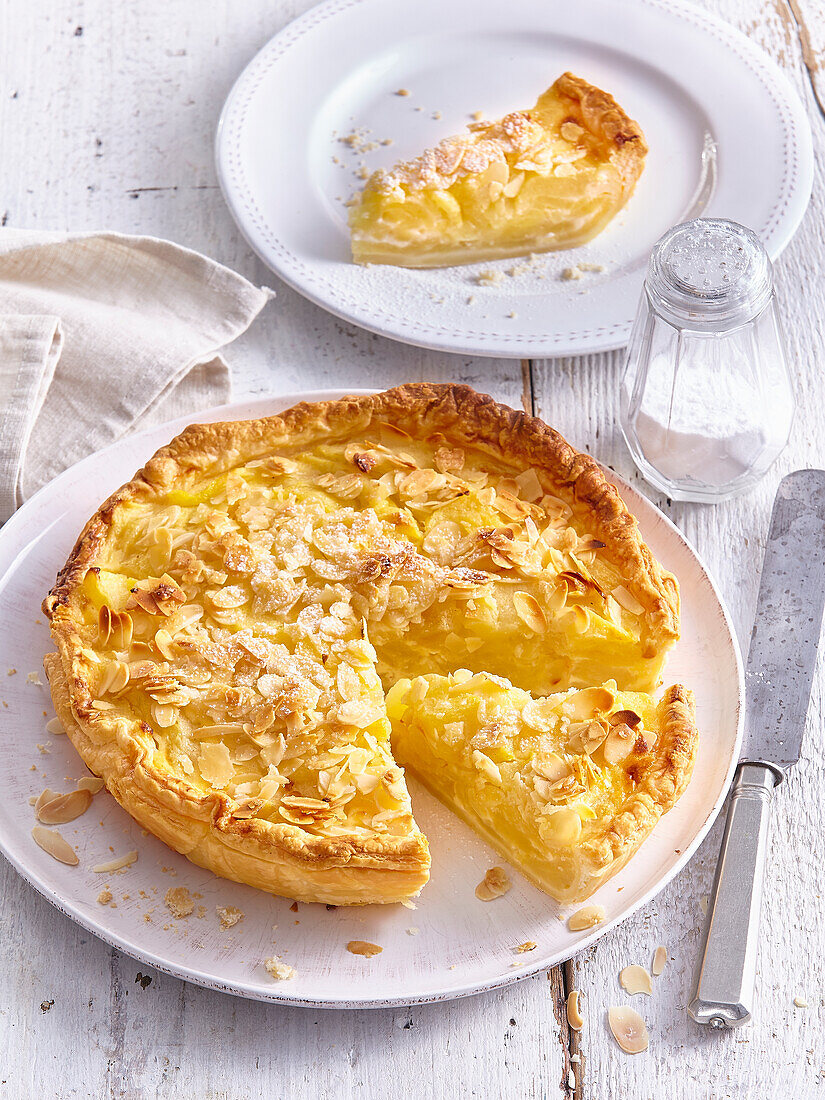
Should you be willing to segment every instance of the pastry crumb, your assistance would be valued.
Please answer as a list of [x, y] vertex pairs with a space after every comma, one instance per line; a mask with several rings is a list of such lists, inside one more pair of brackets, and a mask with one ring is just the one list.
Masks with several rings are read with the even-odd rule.
[[7, 675], [10, 676], [17, 674], [17, 669], [14, 667], [9, 667], [7, 671]]
[[478, 122], [482, 120], [483, 116], [483, 111], [478, 110], [472, 113], [471, 117], [474, 122]]
[[407, 97], [411, 94], [409, 90], [405, 88], [399, 88], [394, 94], [401, 97]]
[[494, 285], [500, 283], [504, 277], [502, 272], [497, 269], [485, 269], [476, 275], [476, 281], [478, 285]]
[[487, 870], [483, 881], [475, 888], [475, 894], [478, 899], [484, 901], [490, 901], [505, 894], [511, 889], [512, 883], [503, 868], [496, 866]]
[[515, 947], [514, 950], [517, 953], [525, 953], [530, 952], [536, 949], [537, 943], [533, 941], [527, 941]]
[[416, 911], [417, 907], [415, 903], [409, 899], [402, 899], [401, 903], [405, 908]]
[[169, 888], [166, 893], [164, 898], [164, 902], [167, 908], [177, 920], [190, 916], [193, 912], [195, 907], [194, 900], [187, 887], [181, 887]]
[[419, 935], [419, 928], [413, 926], [406, 929], [406, 933], [411, 936]]
[[27, 673], [27, 682], [32, 684], [36, 686], [43, 686], [43, 683], [36, 671]]
[[97, 902], [102, 905], [107, 905], [113, 900], [113, 894], [108, 888], [104, 888], [99, 894], [97, 898]]
[[220, 920], [220, 924], [221, 930], [226, 930], [236, 925], [243, 919], [244, 915], [243, 911], [234, 906], [217, 906], [216, 912]]
[[272, 978], [276, 980], [289, 980], [295, 977], [297, 973], [296, 969], [291, 966], [280, 961], [279, 956], [273, 956], [264, 960], [265, 968]]
[[352, 954], [369, 958], [382, 953], [383, 948], [376, 944], [360, 940], [352, 940], [347, 943], [346, 950]]

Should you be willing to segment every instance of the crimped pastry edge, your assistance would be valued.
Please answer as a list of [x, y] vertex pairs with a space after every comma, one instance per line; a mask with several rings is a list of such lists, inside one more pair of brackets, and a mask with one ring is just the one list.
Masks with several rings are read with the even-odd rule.
[[[382, 835], [367, 843], [311, 836], [296, 826], [230, 818], [228, 796], [215, 791], [202, 795], [183, 780], [152, 767], [133, 732], [136, 722], [109, 719], [92, 709], [87, 664], [75, 619], [79, 614], [79, 588], [105, 537], [118, 506], [131, 500], [148, 501], [177, 484], [189, 473], [216, 475], [279, 447], [299, 448], [328, 439], [344, 437], [379, 420], [416, 435], [443, 433], [450, 442], [479, 449], [503, 465], [530, 465], [546, 475], [557, 494], [590, 513], [590, 528], [607, 546], [621, 570], [624, 583], [645, 608], [652, 638], [665, 648], [678, 638], [678, 589], [675, 579], [660, 567], [640, 539], [638, 525], [593, 459], [574, 450], [557, 432], [541, 422], [462, 385], [421, 383], [402, 386], [376, 394], [316, 403], [300, 403], [278, 415], [254, 420], [192, 425], [154, 455], [136, 476], [112, 495], [89, 520], [43, 605], [60, 657], [59, 671], [51, 654], [46, 665], [55, 705], [79, 754], [132, 816], [172, 847], [219, 874], [286, 896], [338, 904], [393, 902], [417, 893], [428, 877], [428, 844], [420, 831], [402, 839]], [[203, 830], [203, 838], [193, 846], [185, 833], [197, 825]], [[285, 890], [270, 879], [273, 866], [289, 880]], [[180, 827], [170, 824], [177, 813]]]

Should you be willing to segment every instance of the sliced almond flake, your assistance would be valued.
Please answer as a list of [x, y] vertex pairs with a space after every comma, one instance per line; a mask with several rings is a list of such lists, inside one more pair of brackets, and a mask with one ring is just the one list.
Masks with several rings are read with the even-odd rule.
[[75, 866], [79, 865], [79, 859], [75, 851], [62, 836], [59, 832], [35, 825], [31, 834], [38, 846], [58, 861], [70, 866]]
[[517, 614], [527, 627], [535, 633], [544, 633], [547, 628], [547, 619], [544, 611], [534, 596], [523, 592], [515, 592], [513, 599], [513, 603]]
[[100, 864], [96, 865], [91, 869], [95, 873], [112, 873], [121, 870], [134, 864], [138, 858], [138, 854], [137, 850], [132, 850], [121, 856]]
[[48, 803], [60, 797], [61, 797], [61, 792], [53, 790], [49, 788], [45, 788], [38, 797], [34, 800], [35, 814], [37, 816], [41, 808]]
[[357, 940], [352, 940], [347, 943], [346, 950], [352, 954], [370, 958], [383, 952], [383, 947], [367, 941]]
[[655, 951], [652, 966], [652, 975], [658, 977], [663, 972], [667, 959], [667, 949], [663, 946], [658, 946]]
[[603, 687], [593, 687], [579, 690], [572, 693], [566, 698], [563, 704], [563, 711], [574, 721], [587, 721], [609, 711], [615, 701], [615, 695], [610, 689]]
[[501, 773], [496, 763], [489, 758], [486, 754], [478, 750], [473, 750], [471, 759], [473, 764], [477, 770], [481, 772], [492, 782], [498, 784], [502, 783], [502, 778]]
[[46, 723], [46, 731], [52, 735], [65, 735], [65, 730], [59, 718], [55, 717]]
[[652, 991], [651, 975], [644, 967], [634, 964], [623, 968], [619, 975], [620, 985], [631, 995], [642, 994], [651, 995]]
[[76, 790], [58, 796], [38, 806], [36, 812], [38, 820], [42, 823], [48, 825], [65, 824], [74, 820], [82, 815], [92, 803], [92, 793], [87, 790]]
[[487, 870], [484, 878], [475, 889], [475, 894], [478, 899], [485, 902], [493, 900], [507, 893], [511, 888], [512, 884], [505, 870], [498, 865]]
[[804, 996], [798, 995], [794, 999], [793, 1003], [796, 1007], [801, 1008], [808, 1008], [808, 1001]]
[[272, 978], [276, 980], [289, 980], [294, 978], [297, 973], [296, 969], [291, 966], [280, 961], [279, 956], [272, 956], [264, 961], [265, 968]]
[[570, 931], [577, 931], [591, 928], [603, 922], [606, 916], [606, 911], [604, 906], [595, 904], [582, 907], [569, 917], [567, 923]]
[[408, 909], [413, 910], [418, 909], [415, 903], [408, 899], [401, 899], [401, 903], [404, 907]]
[[573, 1030], [581, 1030], [583, 1026], [584, 1021], [580, 1011], [580, 1007], [579, 1003], [580, 993], [578, 990], [571, 990], [567, 997], [566, 1006], [566, 1012], [569, 1025]]
[[638, 1054], [648, 1049], [649, 1041], [648, 1032], [644, 1021], [638, 1012], [628, 1006], [611, 1006], [608, 1010], [608, 1019], [610, 1030], [617, 1043], [623, 1051], [629, 1054]]
[[521, 954], [533, 951], [537, 948], [537, 943], [533, 941], [525, 941], [524, 943], [517, 945], [514, 949], [515, 953]]
[[612, 589], [611, 594], [618, 604], [630, 613], [637, 616], [641, 615], [644, 611], [644, 607], [624, 586], [620, 585]]
[[515, 479], [517, 485], [522, 499], [529, 502], [537, 501], [542, 496], [543, 492], [542, 486], [537, 473], [535, 469], [531, 467], [519, 474]]

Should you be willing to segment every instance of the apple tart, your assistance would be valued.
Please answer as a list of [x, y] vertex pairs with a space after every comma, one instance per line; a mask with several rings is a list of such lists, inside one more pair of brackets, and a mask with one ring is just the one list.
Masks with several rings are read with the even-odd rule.
[[[592, 458], [577, 453], [547, 425], [461, 386], [421, 384], [339, 401], [298, 405], [281, 415], [254, 421], [190, 426], [93, 515], [44, 604], [57, 650], [44, 662], [58, 715], [82, 758], [134, 818], [178, 851], [217, 874], [299, 900], [346, 904], [399, 901], [418, 892], [428, 877], [428, 844], [416, 825], [403, 769], [409, 767], [544, 889], [560, 899], [583, 897], [623, 863], [679, 795], [690, 775], [696, 743], [689, 692], [673, 687], [659, 706], [653, 702], [667, 652], [678, 636], [678, 586], [640, 540], [636, 522]], [[598, 705], [582, 727], [581, 700], [593, 697]], [[637, 734], [618, 751], [621, 724]]]
[[472, 124], [466, 134], [449, 138], [414, 159], [373, 173], [349, 210], [353, 261], [421, 268], [455, 265], [577, 247], [601, 232], [630, 198], [644, 166], [647, 147], [639, 125], [629, 118], [610, 95], [568, 72], [559, 77], [530, 110], [515, 111], [496, 121]]

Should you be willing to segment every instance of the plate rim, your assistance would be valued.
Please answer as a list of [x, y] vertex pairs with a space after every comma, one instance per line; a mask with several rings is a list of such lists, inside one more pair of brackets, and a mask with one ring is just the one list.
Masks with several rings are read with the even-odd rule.
[[[74, 903], [68, 901], [7, 849], [5, 837], [0, 829], [0, 853], [37, 892], [76, 924], [126, 955], [174, 977], [213, 990], [261, 1002], [304, 1008], [347, 1010], [402, 1007], [461, 999], [502, 988], [558, 965], [584, 950], [656, 897], [685, 868], [723, 808], [741, 753], [745, 712], [744, 668], [739, 643], [729, 610], [707, 566], [690, 541], [654, 503], [616, 472], [599, 462], [604, 475], [620, 489], [642, 499], [693, 559], [715, 596], [727, 630], [736, 671], [737, 689], [736, 712], [737, 730], [728, 769], [713, 806], [677, 860], [655, 883], [625, 910], [577, 941], [570, 953], [546, 958], [500, 976], [431, 994], [355, 999], [340, 997], [322, 1000], [292, 996], [277, 985], [271, 994], [257, 986], [242, 981], [226, 982], [198, 969], [169, 961], [129, 939], [109, 931]], [[17, 529], [34, 513], [46, 492], [56, 492], [62, 482], [72, 480], [81, 467], [99, 463], [111, 451], [135, 445], [164, 428], [175, 434], [206, 416], [212, 421], [223, 418], [250, 419], [273, 414], [271, 406], [277, 402], [287, 408], [301, 400], [334, 400], [344, 396], [379, 392], [374, 388], [353, 387], [302, 391], [246, 399], [210, 408], [146, 428], [119, 440], [77, 462], [35, 492], [0, 529], [0, 591], [7, 575], [28, 547], [13, 546]]]
[[[324, 293], [318, 279], [301, 278], [300, 268], [307, 264], [273, 235], [287, 260], [279, 264], [266, 244], [264, 221], [257, 236], [241, 209], [242, 198], [254, 209], [256, 200], [232, 176], [231, 160], [235, 148], [229, 141], [230, 124], [249, 83], [254, 83], [270, 52], [276, 54], [272, 64], [295, 42], [321, 24], [368, 0], [322, 0], [277, 31], [251, 58], [235, 80], [220, 110], [213, 147], [216, 174], [223, 198], [242, 237], [266, 267], [298, 293], [333, 316], [381, 336], [421, 348], [481, 357], [550, 359], [572, 355], [614, 351], [627, 345], [634, 317], [614, 322], [607, 328], [597, 326], [540, 337], [482, 334], [475, 339], [456, 327], [446, 333], [438, 326], [412, 321], [400, 314], [390, 314], [387, 321], [378, 320], [363, 301], [347, 309], [337, 304], [341, 293]], [[814, 163], [811, 127], [799, 95], [778, 63], [731, 23], [684, 0], [634, 0], [638, 7], [654, 9], [677, 20], [686, 20], [742, 58], [764, 85], [776, 106], [781, 129], [794, 155], [786, 159], [785, 171], [786, 191], [777, 193], [783, 208], [764, 242], [772, 261], [779, 257], [795, 235], [809, 205], [814, 177]]]

